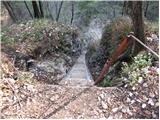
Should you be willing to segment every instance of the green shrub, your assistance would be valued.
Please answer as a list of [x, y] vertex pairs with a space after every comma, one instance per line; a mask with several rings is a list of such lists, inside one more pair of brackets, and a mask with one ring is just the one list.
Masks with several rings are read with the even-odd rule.
[[35, 42], [39, 42], [41, 39], [40, 38], [42, 37], [42, 33], [38, 31], [36, 31], [35, 34]]
[[33, 23], [32, 23], [34, 28], [39, 30], [42, 29], [46, 28], [49, 24], [50, 21], [46, 19], [36, 19], [38, 20], [34, 20]]
[[122, 77], [126, 77], [128, 79], [127, 83], [132, 86], [138, 79], [140, 77], [142, 77], [144, 79], [146, 78], [146, 74], [143, 69], [150, 65], [151, 65], [151, 58], [152, 60], [151, 54], [146, 52], [147, 51], [144, 51], [140, 52], [137, 56], [136, 55], [133, 59], [132, 65], [131, 63], [130, 65], [125, 62], [123, 62], [122, 72], [121, 75]]
[[106, 74], [105, 75], [103, 79], [100, 83], [100, 86], [105, 87], [111, 87], [112, 85], [111, 86], [111, 81], [112, 79], [110, 75]]
[[6, 35], [7, 34], [1, 33], [0, 38], [1, 38], [1, 42], [7, 44], [12, 44], [16, 42], [18, 40], [14, 38]]

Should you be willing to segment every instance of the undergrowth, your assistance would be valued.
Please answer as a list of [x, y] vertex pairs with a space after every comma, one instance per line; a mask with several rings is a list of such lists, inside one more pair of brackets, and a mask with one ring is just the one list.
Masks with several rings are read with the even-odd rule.
[[151, 54], [145, 51], [140, 52], [137, 56], [136, 55], [133, 59], [132, 65], [131, 63], [130, 65], [125, 62], [121, 63], [123, 64], [121, 76], [123, 77], [123, 76], [127, 78], [129, 80], [125, 81], [125, 82], [129, 84], [131, 86], [137, 81], [139, 77], [142, 77], [144, 80], [147, 76], [147, 75], [145, 71], [146, 71], [147, 67], [151, 65], [151, 62], [152, 58]]
[[[121, 72], [120, 74], [122, 79], [124, 79], [123, 83], [124, 81], [127, 84], [131, 86], [137, 81], [139, 77], [142, 77], [144, 80], [147, 76], [147, 75], [145, 71], [146, 71], [147, 67], [151, 65], [151, 62], [152, 58], [151, 54], [145, 51], [143, 51], [138, 54], [138, 55], [134, 57], [132, 63], [130, 64], [126, 62], [122, 62], [122, 67], [120, 72]], [[112, 79], [111, 75], [107, 72], [104, 77], [103, 81], [100, 84], [100, 86], [105, 87], [111, 87], [112, 85]]]

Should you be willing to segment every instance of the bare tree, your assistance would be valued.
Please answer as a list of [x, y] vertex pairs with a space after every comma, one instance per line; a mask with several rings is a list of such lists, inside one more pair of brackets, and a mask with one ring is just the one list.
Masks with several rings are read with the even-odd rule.
[[114, 6], [113, 9], [113, 17], [116, 17], [116, 12]]
[[34, 12], [34, 17], [36, 18], [40, 18], [41, 16], [38, 6], [36, 1], [32, 1], [32, 4]]
[[[128, 9], [128, 13], [130, 16], [132, 20], [134, 33], [137, 38], [138, 38], [143, 42], [145, 42], [144, 31], [143, 15], [142, 14], [142, 1], [128, 1], [127, 4]], [[139, 44], [137, 43], [134, 44], [134, 49], [133, 53], [136, 54], [144, 48]]]
[[47, 4], [47, 8], [49, 17], [53, 20], [54, 19], [51, 11], [52, 11], [51, 5], [52, 7], [51, 1], [48, 1]]
[[55, 11], [57, 17], [58, 11], [58, 1], [54, 1]]
[[41, 16], [42, 17], [44, 17], [43, 8], [42, 1], [39, 1], [39, 5]]
[[147, 13], [149, 5], [149, 1], [146, 1], [146, 5], [144, 13], [145, 18], [147, 15]]
[[56, 21], [60, 20], [59, 19], [60, 14], [63, 3], [63, 1], [61, 1], [58, 11], [57, 18], [56, 16]]
[[112, 13], [113, 18], [115, 18], [116, 14], [115, 7], [114, 5], [111, 5], [111, 9], [113, 10]]
[[17, 21], [16, 15], [14, 14], [13, 9], [9, 2], [10, 1], [2, 1], [9, 14], [14, 22]]
[[72, 12], [71, 19], [71, 25], [73, 23], [74, 13], [74, 2], [72, 0], [71, 7], [71, 14]]
[[24, 2], [26, 7], [29, 13], [31, 18], [33, 18], [32, 14], [25, 0]]
[[125, 13], [124, 14], [126, 6], [126, 1], [124, 1], [123, 4], [122, 13], [122, 17]]

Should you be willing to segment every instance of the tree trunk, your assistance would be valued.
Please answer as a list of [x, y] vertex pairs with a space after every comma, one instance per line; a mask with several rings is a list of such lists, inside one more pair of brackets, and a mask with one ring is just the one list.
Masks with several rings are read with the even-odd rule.
[[[129, 15], [130, 15], [132, 20], [134, 33], [136, 37], [140, 39], [143, 43], [145, 43], [144, 30], [143, 16], [142, 13], [142, 1], [129, 1], [128, 3], [129, 11]], [[134, 43], [134, 47], [133, 54], [135, 55], [144, 48], [143, 47], [141, 44], [140, 44], [136, 42]]]
[[113, 16], [115, 19], [116, 13], [115, 8], [113, 8]]
[[51, 8], [51, 4], [48, 4], [49, 15], [52, 20], [54, 20], [54, 18], [51, 11], [52, 11]]
[[146, 6], [144, 14], [145, 18], [147, 15], [148, 8], [149, 4], [149, 1], [146, 1]]
[[39, 5], [41, 16], [42, 17], [44, 17], [43, 8], [42, 1], [39, 1]]
[[72, 13], [71, 20], [71, 25], [73, 23], [74, 13], [74, 4], [72, 0], [72, 2], [71, 13]]
[[58, 12], [56, 19], [57, 23], [58, 22], [61, 10], [63, 3], [63, 1], [61, 1]]
[[31, 18], [33, 19], [32, 13], [31, 12], [25, 0], [24, 2], [26, 7], [29, 13]]
[[11, 6], [9, 2], [7, 1], [2, 1], [9, 14], [14, 22], [18, 21], [17, 20], [16, 15], [15, 15]]
[[122, 11], [122, 17], [125, 13], [126, 3], [126, 1], [124, 1]]
[[55, 1], [54, 3], [56, 16], [57, 16], [58, 12], [58, 1]]
[[40, 18], [41, 17], [39, 9], [37, 4], [36, 1], [32, 1], [32, 4], [34, 12], [34, 17], [36, 18]]

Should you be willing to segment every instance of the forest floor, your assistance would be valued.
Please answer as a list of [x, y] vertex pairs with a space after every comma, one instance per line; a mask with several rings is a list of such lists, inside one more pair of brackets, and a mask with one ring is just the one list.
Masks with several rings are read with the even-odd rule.
[[[35, 75], [30, 71], [26, 71], [15, 68], [14, 63], [12, 58], [15, 54], [13, 49], [9, 49], [8, 48], [9, 52], [6, 51], [7, 47], [2, 44], [2, 50], [1, 55], [2, 59], [1, 70], [1, 75], [2, 79], [0, 82], [0, 97], [1, 101], [0, 108], [0, 119], [13, 118], [60, 118], [58, 119], [67, 118], [91, 118], [89, 119], [98, 118], [113, 118], [117, 119], [134, 118], [150, 118], [159, 119], [159, 87], [158, 66], [147, 66], [145, 70], [144, 70], [147, 75], [146, 79], [138, 79], [132, 86], [116, 87], [106, 87], [108, 88], [101, 87], [85, 84], [74, 86], [77, 82], [76, 76], [87, 79], [92, 79], [86, 77], [86, 71], [86, 65], [84, 55], [82, 54], [79, 59], [72, 60], [69, 52], [72, 52], [63, 48], [69, 45], [65, 45], [63, 39], [60, 39], [62, 43], [57, 43], [57, 45], [61, 51], [57, 52], [48, 48], [56, 48], [56, 46], [42, 46], [49, 44], [44, 44], [43, 41], [38, 44], [43, 50], [46, 49], [47, 53], [53, 51], [55, 52], [53, 57], [51, 53], [46, 57], [50, 56], [52, 58], [46, 61], [53, 60], [49, 62], [44, 62], [46, 56], [42, 59], [40, 59], [38, 66], [46, 70], [44, 80], [38, 80], [32, 76]], [[66, 39], [71, 43], [70, 39], [74, 36], [70, 38], [68, 32], [71, 33], [76, 32], [73, 28], [69, 29], [62, 26], [56, 25], [52, 28], [48, 28], [41, 32], [35, 31], [34, 27], [30, 24], [21, 24], [17, 26], [21, 29], [16, 33], [24, 32], [22, 41], [19, 42], [14, 45], [14, 48], [19, 50], [21, 54], [22, 53], [30, 54], [34, 56], [34, 50], [38, 45], [33, 46], [33, 42], [34, 37], [37, 38], [37, 41], [41, 41], [41, 39], [46, 39], [52, 43], [48, 45], [54, 45], [56, 41], [60, 37], [53, 38], [53, 36], [62, 35], [67, 32]], [[48, 71], [54, 71], [50, 74], [52, 74], [58, 71], [63, 71], [55, 74], [56, 78], [60, 76], [61, 80], [64, 76], [64, 78], [60, 83], [62, 84], [48, 84], [47, 79], [56, 80], [50, 76], [49, 77]], [[5, 37], [5, 41], [11, 33], [15, 35], [15, 30], [11, 30]], [[67, 85], [63, 81], [67, 79], [71, 78], [71, 82]], [[70, 72], [76, 68], [82, 68], [80, 69], [75, 69], [78, 71], [73, 74]], [[43, 55], [44, 51], [40, 51], [39, 56]], [[72, 75], [72, 77], [67, 76], [65, 78], [66, 73]], [[29, 33], [31, 34], [26, 34], [28, 30], [34, 30]], [[14, 54], [10, 56], [6, 53], [12, 53]], [[68, 72], [64, 72], [67, 70], [63, 68], [67, 67]], [[17, 36], [20, 40], [22, 36]], [[36, 36], [33, 36], [32, 33], [33, 32]], [[66, 54], [61, 54], [64, 52], [65, 50]], [[54, 61], [58, 61], [56, 65]], [[72, 65], [74, 67], [70, 69]], [[46, 36], [41, 36], [41, 34]], [[14, 40], [10, 38], [9, 40]], [[65, 36], [61, 36], [62, 38]], [[15, 76], [17, 77], [15, 80]], [[73, 85], [73, 81], [75, 82]], [[23, 46], [28, 45], [25, 47]]]
[[93, 86], [84, 85], [78, 86], [68, 85], [63, 84], [59, 85], [51, 85], [42, 83], [37, 81], [33, 83], [29, 83], [24, 81], [15, 81], [12, 79], [3, 79], [1, 82], [1, 98], [2, 102], [1, 111], [1, 118], [49, 118], [47, 119], [54, 118], [88, 118], [114, 118], [118, 119], [125, 118], [159, 118], [159, 104], [158, 77], [158, 73], [154, 67], [148, 69], [148, 73], [150, 76], [148, 80], [142, 80], [138, 81], [134, 86], [130, 87], [111, 87], [105, 88]]

